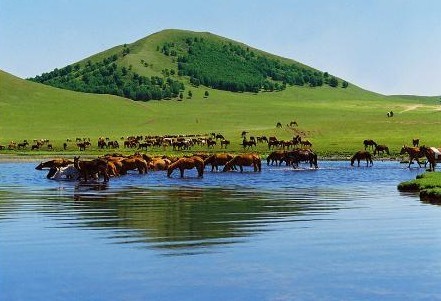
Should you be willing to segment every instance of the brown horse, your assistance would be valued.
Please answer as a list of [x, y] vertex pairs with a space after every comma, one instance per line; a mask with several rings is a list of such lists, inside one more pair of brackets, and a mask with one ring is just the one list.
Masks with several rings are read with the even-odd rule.
[[167, 169], [170, 164], [171, 164], [171, 160], [167, 159], [168, 158], [155, 157], [153, 159], [148, 162], [149, 168], [150, 169], [156, 171], [168, 170]]
[[88, 181], [89, 177], [93, 178], [97, 176], [98, 178], [101, 174], [104, 178], [104, 182], [109, 182], [109, 177], [107, 167], [107, 160], [100, 158], [88, 161], [79, 161], [80, 156], [74, 158], [74, 167], [78, 170], [80, 174], [79, 179], [83, 178], [86, 183]]
[[312, 150], [308, 149], [295, 149], [297, 150], [290, 151], [286, 153], [286, 159], [289, 164], [292, 164], [294, 168], [297, 168], [300, 162], [309, 162], [311, 169], [313, 166], [318, 169], [318, 163], [317, 156]]
[[210, 156], [204, 160], [204, 165], [211, 164], [212, 168], [211, 171], [214, 171], [215, 168], [217, 172], [218, 170], [218, 166], [223, 165], [224, 165], [232, 159], [234, 158], [234, 156], [230, 154], [224, 153], [220, 153], [222, 154], [214, 154]]
[[360, 160], [365, 159], [368, 167], [370, 162], [371, 166], [373, 165], [372, 156], [368, 151], [361, 151], [363, 150], [356, 152], [351, 159], [351, 166], [353, 166], [356, 159], [358, 162], [358, 166], [360, 166]]
[[363, 141], [365, 151], [366, 150], [370, 147], [370, 148], [374, 149], [377, 144], [374, 140], [368, 139]]
[[419, 162], [419, 158], [421, 158], [425, 156], [426, 155], [422, 152], [421, 151], [419, 147], [409, 147], [405, 145], [403, 145], [402, 149], [401, 147], [400, 155], [407, 154], [405, 153], [409, 154], [409, 163], [408, 167], [410, 168], [410, 166], [412, 163], [412, 162], [414, 158], [417, 162], [420, 168], [421, 168], [421, 163]]
[[226, 149], [229, 144], [230, 146], [230, 140], [226, 140], [224, 139], [222, 140], [221, 141], [221, 148], [225, 148]]
[[282, 150], [278, 150], [270, 153], [267, 158], [267, 165], [270, 165], [270, 161], [272, 166], [273, 165], [275, 161], [277, 167], [278, 164], [280, 166], [283, 161], [285, 161], [286, 155], [287, 152]]
[[240, 170], [240, 172], [243, 172], [243, 166], [253, 166], [255, 172], [260, 172], [261, 170], [261, 161], [260, 157], [256, 154], [241, 154], [243, 155], [238, 155], [236, 156], [225, 164], [223, 171], [224, 172], [231, 170], [234, 166], [239, 166]]
[[69, 165], [69, 164], [73, 164], [73, 161], [62, 158], [58, 158], [60, 159], [55, 159], [44, 162], [42, 162], [37, 166], [34, 168], [37, 170], [41, 170], [45, 168], [56, 168], [65, 167]]
[[120, 165], [120, 169], [119, 172], [122, 176], [123, 175], [127, 174], [127, 171], [132, 170], [138, 170], [139, 174], [143, 174], [148, 172], [148, 165], [146, 161], [142, 158], [140, 157], [132, 157], [130, 158], [125, 158], [119, 161]]
[[435, 171], [436, 164], [437, 162], [441, 162], [441, 153], [440, 149], [435, 148], [431, 147], [421, 146], [420, 149], [421, 152], [426, 156], [427, 160], [429, 163], [429, 171]]
[[389, 154], [390, 156], [389, 149], [386, 145], [377, 145], [376, 144], [375, 149], [373, 153], [375, 156], [378, 153], [379, 156], [381, 152], [382, 153], [386, 152], [388, 156]]
[[179, 159], [173, 163], [171, 163], [168, 167], [167, 172], [167, 176], [170, 177], [173, 171], [178, 168], [180, 171], [180, 177], [183, 178], [184, 176], [184, 170], [187, 169], [191, 169], [196, 168], [198, 172], [198, 177], [203, 177], [204, 167], [204, 160], [201, 158], [197, 156], [192, 156], [194, 157], [184, 157]]

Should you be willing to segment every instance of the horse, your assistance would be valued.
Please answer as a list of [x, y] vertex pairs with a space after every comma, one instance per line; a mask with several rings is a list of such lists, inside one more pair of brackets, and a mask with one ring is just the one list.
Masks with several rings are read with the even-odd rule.
[[75, 168], [73, 164], [69, 164], [69, 165], [61, 167], [51, 167], [46, 177], [49, 179], [58, 181], [62, 180], [66, 180], [73, 181], [78, 179], [79, 175], [79, 171]]
[[289, 125], [290, 127], [297, 126], [298, 126], [298, 123], [295, 121], [291, 121]]
[[247, 148], [249, 149], [251, 147], [256, 146], [256, 142], [253, 140], [248, 141], [245, 139], [243, 139], [242, 144], [242, 145], [244, 149]]
[[412, 139], [413, 148], [414, 147], [418, 147], [419, 145], [419, 141], [420, 143], [419, 138], [414, 138], [416, 139]]
[[277, 128], [282, 128], [282, 126], [281, 122], [277, 122], [276, 127]]
[[241, 155], [237, 155], [232, 159], [226, 163], [224, 167], [223, 172], [226, 172], [234, 168], [232, 167], [238, 165], [240, 169], [241, 174], [243, 171], [243, 166], [253, 166], [254, 168], [254, 172], [260, 172], [261, 170], [261, 160], [258, 154], [242, 154]]
[[224, 153], [220, 153], [222, 154], [214, 154], [210, 156], [204, 160], [204, 164], [205, 166], [209, 164], [211, 164], [212, 168], [211, 171], [213, 172], [216, 167], [216, 171], [218, 171], [218, 166], [220, 165], [224, 165], [229, 161], [234, 158], [234, 156], [230, 154]]
[[312, 143], [308, 140], [301, 140], [300, 143], [302, 147], [312, 147]]
[[224, 139], [222, 140], [221, 141], [221, 147], [222, 149], [225, 145], [225, 150], [229, 144], [230, 146], [230, 140], [226, 140]]
[[419, 161], [419, 158], [421, 158], [425, 156], [426, 155], [422, 152], [421, 151], [419, 147], [409, 147], [405, 145], [404, 144], [400, 151], [400, 155], [402, 155], [406, 153], [409, 154], [409, 162], [408, 169], [412, 163], [412, 162], [414, 158], [417, 162], [420, 168], [421, 168], [421, 165]]
[[128, 169], [129, 170], [133, 170], [137, 169], [140, 175], [148, 172], [148, 166], [147, 162], [143, 158], [137, 157], [132, 157], [130, 158], [125, 158], [119, 161], [120, 166], [119, 173], [119, 174], [123, 175], [127, 174]]
[[374, 148], [377, 144], [374, 140], [368, 139], [363, 141], [364, 147], [364, 148], [366, 151], [368, 147], [371, 147], [373, 150]]
[[378, 155], [380, 155], [380, 151], [382, 153], [386, 152], [387, 155], [390, 155], [389, 148], [385, 145], [377, 145], [376, 144], [375, 149], [373, 153], [374, 157], [378, 152]]
[[183, 178], [184, 176], [184, 170], [187, 169], [191, 169], [196, 168], [198, 173], [198, 177], [203, 177], [204, 167], [204, 160], [201, 158], [197, 156], [193, 156], [191, 157], [183, 157], [172, 163], [168, 166], [167, 173], [167, 177], [171, 177], [172, 172], [176, 169], [178, 168], [180, 171], [180, 177]]
[[79, 157], [74, 157], [74, 167], [78, 170], [80, 174], [79, 179], [83, 178], [85, 182], [87, 182], [89, 177], [93, 177], [102, 175], [104, 179], [104, 183], [109, 181], [109, 177], [107, 167], [107, 160], [100, 158], [89, 161], [79, 161], [80, 157], [78, 156]]
[[280, 166], [283, 161], [285, 160], [286, 156], [286, 151], [278, 150], [270, 153], [267, 158], [267, 165], [269, 166], [271, 161], [271, 165], [275, 164], [273, 163], [275, 162], [277, 167], [278, 164]]
[[156, 158], [151, 158], [153, 159], [149, 161], [148, 164], [149, 169], [156, 171], [163, 170], [167, 170], [167, 169], [171, 163], [171, 161], [170, 160], [165, 158], [155, 157]]
[[314, 167], [313, 166], [317, 169], [318, 167], [318, 163], [317, 156], [312, 150], [308, 149], [295, 149], [297, 150], [293, 150], [286, 153], [286, 160], [288, 164], [292, 164], [294, 168], [297, 168], [300, 162], [309, 162], [310, 164], [310, 168]]
[[65, 167], [71, 164], [73, 164], [73, 161], [67, 159], [61, 158], [57, 159], [55, 159], [44, 162], [42, 162], [37, 166], [34, 168], [37, 170], [41, 170], [45, 168], [56, 168]]
[[393, 117], [394, 115], [393, 111], [389, 111], [391, 112], [387, 112], [387, 117]]
[[372, 156], [370, 153], [371, 152], [361, 150], [361, 151], [356, 152], [352, 157], [351, 160], [351, 166], [354, 166], [354, 163], [356, 159], [358, 162], [358, 166], [360, 166], [360, 160], [365, 159], [368, 167], [370, 162], [371, 166], [373, 165]]
[[429, 171], [435, 171], [436, 163], [441, 161], [441, 153], [440, 149], [439, 149], [432, 147], [421, 146], [420, 149], [421, 152], [426, 156], [427, 160], [429, 163]]

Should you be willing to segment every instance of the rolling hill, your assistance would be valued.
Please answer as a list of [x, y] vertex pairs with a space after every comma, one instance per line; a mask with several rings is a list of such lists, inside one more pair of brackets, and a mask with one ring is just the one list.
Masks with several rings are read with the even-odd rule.
[[[70, 91], [18, 78], [0, 70], [0, 144], [6, 145], [10, 140], [36, 139], [47, 138], [60, 144], [68, 138], [87, 137], [94, 139], [103, 136], [114, 138], [130, 135], [196, 134], [221, 133], [232, 141], [232, 148], [239, 150], [240, 133], [245, 130], [251, 135], [274, 135], [282, 139], [290, 139], [296, 133], [312, 141], [314, 148], [322, 155], [349, 153], [360, 148], [364, 139], [373, 139], [382, 144], [388, 144], [395, 153], [403, 143], [409, 143], [413, 137], [418, 137], [427, 145], [439, 145], [440, 111], [438, 97], [396, 96], [386, 96], [364, 90], [351, 83], [346, 88], [342, 88], [343, 80], [338, 78], [339, 85], [335, 88], [323, 81], [322, 85], [300, 84], [287, 84], [283, 87], [277, 76], [273, 77], [266, 76], [266, 80], [274, 84], [274, 90], [264, 88], [265, 81], [258, 92], [233, 92], [213, 84], [202, 82], [210, 69], [204, 67], [199, 75], [186, 75], [184, 69], [178, 69], [178, 57], [184, 46], [179, 46], [177, 40], [188, 46], [185, 39], [191, 36], [193, 41], [219, 41], [223, 45], [240, 45], [235, 49], [245, 49], [245, 54], [253, 52], [255, 56], [266, 56], [269, 61], [278, 61], [280, 65], [296, 65], [306, 72], [315, 72], [324, 78], [325, 73], [293, 61], [268, 54], [239, 43], [210, 34], [173, 30], [167, 30], [152, 35], [131, 44], [118, 46], [73, 64], [70, 71], [76, 72], [116, 55], [116, 59], [107, 64], [119, 71], [126, 67], [127, 74], [148, 78], [156, 77], [162, 79], [161, 91], [168, 88], [167, 78], [184, 85], [184, 90], [178, 89], [184, 97], [166, 97], [161, 100], [135, 101], [119, 96]], [[300, 125], [294, 128], [285, 125], [294, 120]], [[387, 118], [385, 113], [394, 110], [394, 118]], [[282, 129], [274, 127], [277, 122], [283, 123]], [[168, 56], [161, 47], [168, 45]], [[257, 150], [269, 151], [262, 145]], [[172, 50], [176, 51], [176, 56], [171, 55]]]

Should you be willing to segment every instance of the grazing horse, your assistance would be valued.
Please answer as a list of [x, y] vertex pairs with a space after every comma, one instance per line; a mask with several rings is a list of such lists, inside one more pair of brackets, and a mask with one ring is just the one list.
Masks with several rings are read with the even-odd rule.
[[215, 168], [217, 172], [218, 170], [218, 166], [223, 165], [224, 165], [228, 162], [234, 158], [234, 156], [230, 154], [224, 153], [220, 153], [222, 154], [214, 154], [210, 156], [204, 160], [204, 164], [205, 166], [209, 164], [211, 164], [212, 168], [211, 171], [213, 172]]
[[441, 150], [434, 147], [430, 147], [422, 146], [421, 145], [420, 150], [426, 157], [429, 164], [429, 171], [435, 171], [436, 163], [441, 161]]
[[109, 181], [109, 177], [107, 167], [107, 160], [103, 159], [100, 158], [89, 161], [81, 161], [80, 162], [79, 157], [74, 157], [74, 167], [78, 170], [80, 174], [79, 179], [83, 178], [85, 182], [87, 182], [89, 177], [93, 177], [102, 175], [104, 179], [104, 183]]
[[242, 145], [244, 149], [247, 148], [249, 149], [251, 147], [256, 146], [256, 142], [253, 140], [249, 140], [249, 141], [245, 139], [243, 139], [242, 144]]
[[318, 166], [318, 163], [317, 156], [312, 150], [308, 149], [295, 149], [297, 150], [290, 151], [286, 153], [286, 161], [293, 165], [294, 168], [297, 168], [300, 162], [309, 162], [312, 169], [313, 165], [317, 170]]
[[373, 165], [372, 156], [368, 151], [364, 151], [362, 150], [357, 152], [356, 152], [351, 159], [351, 166], [353, 166], [356, 159], [358, 162], [358, 166], [360, 166], [360, 160], [365, 159], [368, 167], [370, 162], [371, 166]]
[[272, 166], [273, 165], [275, 161], [277, 167], [278, 164], [280, 166], [283, 161], [285, 161], [287, 152], [282, 150], [278, 150], [270, 153], [267, 158], [267, 165], [270, 165], [270, 161]]
[[420, 149], [419, 147], [409, 147], [405, 145], [403, 145], [402, 149], [401, 147], [400, 155], [407, 154], [405, 153], [409, 154], [409, 163], [408, 167], [409, 169], [412, 162], [414, 158], [417, 162], [420, 168], [421, 168], [421, 165], [418, 159], [424, 157], [425, 155]]
[[167, 177], [171, 177], [172, 172], [176, 169], [178, 168], [180, 171], [180, 177], [183, 178], [184, 176], [184, 170], [187, 169], [191, 169], [196, 168], [198, 173], [198, 177], [203, 177], [204, 167], [204, 160], [201, 158], [197, 156], [194, 156], [190, 157], [183, 157], [179, 159], [173, 163], [168, 166], [167, 173]]
[[297, 126], [298, 126], [298, 123], [295, 121], [291, 121], [289, 125], [290, 127]]
[[419, 141], [420, 143], [419, 138], [414, 138], [416, 139], [412, 139], [413, 148], [414, 147], [418, 147], [419, 145]]
[[281, 122], [277, 122], [276, 127], [277, 128], [282, 128], [282, 126]]
[[71, 164], [73, 164], [73, 161], [62, 158], [58, 158], [60, 159], [54, 159], [49, 161], [43, 162], [42, 162], [37, 166], [34, 168], [37, 170], [41, 170], [45, 168], [56, 168], [65, 167]]
[[386, 152], [387, 155], [390, 155], [389, 148], [385, 145], [377, 145], [376, 144], [375, 149], [373, 153], [374, 156], [378, 153], [379, 156], [381, 152], [382, 153]]
[[363, 141], [363, 142], [365, 150], [367, 150], [368, 147], [372, 148], [373, 150], [374, 148], [377, 144], [374, 140], [368, 139], [366, 140]]
[[229, 144], [230, 146], [230, 140], [226, 140], [224, 139], [222, 140], [221, 141], [221, 148], [225, 148], [226, 149]]
[[242, 155], [238, 155], [226, 163], [224, 167], [223, 172], [226, 172], [234, 168], [232, 167], [235, 166], [239, 166], [240, 172], [243, 172], [243, 166], [253, 166], [254, 168], [254, 172], [260, 172], [261, 170], [261, 160], [258, 154], [243, 154]]

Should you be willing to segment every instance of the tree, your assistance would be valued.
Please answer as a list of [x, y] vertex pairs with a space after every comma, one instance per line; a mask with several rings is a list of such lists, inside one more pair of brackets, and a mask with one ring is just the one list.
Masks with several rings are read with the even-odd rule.
[[205, 91], [205, 94], [204, 94], [206, 98], [209, 96], [209, 92], [207, 91]]
[[188, 98], [190, 98], [191, 99], [193, 95], [191, 90], [189, 90], [188, 93]]
[[329, 81], [329, 86], [333, 87], [337, 87], [338, 85], [338, 79], [336, 77], [332, 76]]
[[342, 86], [342, 88], [347, 88], [348, 86], [348, 82], [347, 81], [343, 81]]
[[179, 99], [182, 100], [183, 100], [184, 96], [182, 92], [179, 94]]

